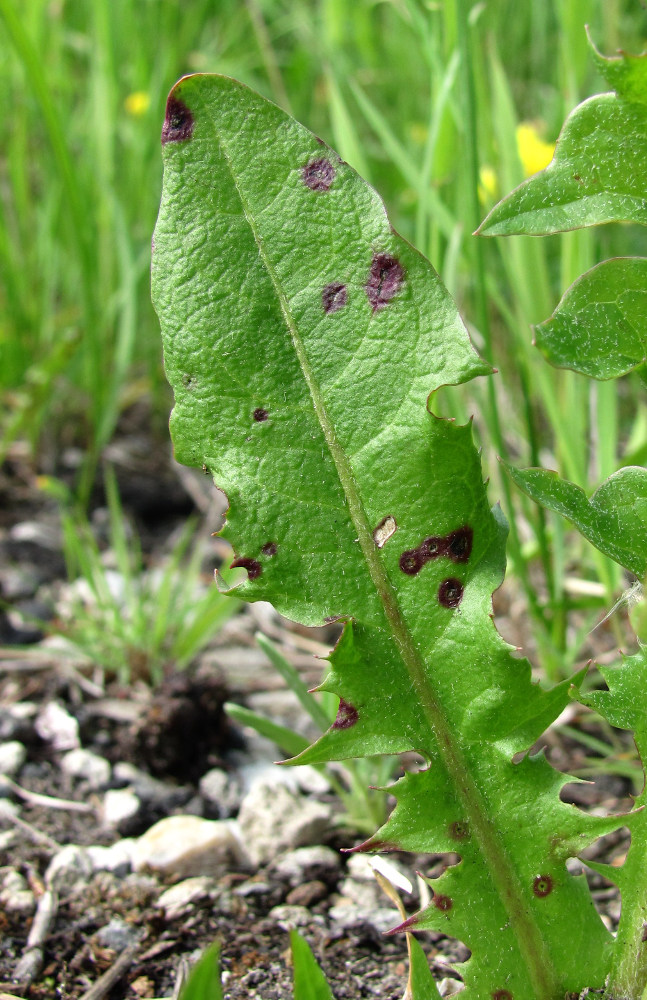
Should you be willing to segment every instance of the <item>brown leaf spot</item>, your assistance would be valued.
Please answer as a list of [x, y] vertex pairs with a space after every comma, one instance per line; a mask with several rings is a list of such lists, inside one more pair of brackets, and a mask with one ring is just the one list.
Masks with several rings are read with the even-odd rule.
[[445, 554], [446, 548], [446, 540], [438, 536], [431, 536], [422, 541], [420, 548], [421, 554], [425, 562], [429, 560]]
[[302, 179], [305, 186], [314, 191], [324, 192], [329, 190], [333, 182], [335, 175], [335, 169], [328, 159], [324, 158], [318, 158], [309, 162], [302, 170]]
[[254, 410], [252, 415], [255, 422], [265, 422], [268, 418], [268, 411], [261, 407], [259, 407]]
[[449, 834], [452, 839], [456, 841], [463, 841], [469, 837], [469, 825], [467, 821], [459, 820], [450, 824], [449, 829]]
[[393, 516], [388, 515], [379, 523], [373, 531], [373, 537], [375, 544], [378, 548], [382, 548], [385, 544], [393, 535], [397, 529], [397, 522]]
[[358, 720], [359, 716], [357, 709], [343, 699], [340, 699], [337, 716], [332, 726], [333, 729], [347, 729], [355, 725]]
[[458, 607], [461, 602], [463, 595], [463, 585], [457, 578], [449, 578], [442, 581], [439, 587], [438, 594], [439, 603], [444, 607], [452, 609]]
[[247, 570], [249, 579], [252, 580], [260, 576], [262, 572], [262, 566], [257, 560], [247, 557], [238, 557], [230, 565], [230, 569], [242, 567]]
[[446, 912], [452, 909], [453, 905], [453, 899], [448, 896], [438, 894], [434, 894], [432, 901], [434, 906], [441, 911]]
[[473, 530], [470, 526], [466, 525], [449, 534], [446, 539], [446, 553], [452, 561], [459, 563], [467, 562], [472, 551], [473, 539]]
[[412, 549], [410, 550], [405, 550], [402, 554], [399, 561], [400, 569], [408, 575], [416, 575], [420, 570], [424, 564], [424, 560], [419, 549]]
[[546, 898], [553, 890], [553, 878], [549, 875], [538, 875], [533, 882], [533, 893], [539, 898]]
[[373, 256], [368, 280], [365, 287], [366, 293], [374, 313], [387, 305], [401, 288], [404, 280], [404, 269], [396, 258], [386, 253], [380, 253]]
[[497, 990], [491, 994], [492, 1000], [513, 1000], [513, 994], [509, 991], [505, 989]]
[[346, 285], [339, 283], [331, 283], [324, 287], [322, 291], [322, 305], [323, 309], [326, 314], [331, 314], [343, 308], [347, 302], [347, 290]]
[[265, 556], [271, 557], [275, 555], [277, 551], [277, 547], [276, 543], [272, 542], [267, 542], [262, 546], [261, 551]]
[[161, 140], [162, 145], [171, 142], [178, 142], [185, 141], [191, 138], [194, 128], [194, 118], [188, 106], [178, 98], [171, 94], [167, 101], [165, 118], [162, 129]]

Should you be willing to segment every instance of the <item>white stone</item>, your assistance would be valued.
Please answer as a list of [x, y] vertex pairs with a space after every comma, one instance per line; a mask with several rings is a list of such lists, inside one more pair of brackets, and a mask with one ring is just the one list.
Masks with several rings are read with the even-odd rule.
[[9, 914], [27, 917], [31, 916], [36, 908], [35, 898], [24, 877], [14, 869], [10, 868], [0, 869], [0, 907]]
[[45, 873], [45, 882], [47, 887], [58, 892], [72, 892], [89, 881], [93, 871], [92, 864], [87, 849], [71, 844], [63, 847], [54, 855]]
[[193, 904], [214, 894], [216, 886], [215, 880], [207, 876], [196, 876], [184, 880], [166, 890], [156, 901], [155, 906], [163, 910], [165, 918], [170, 921], [179, 917]]
[[241, 789], [237, 778], [219, 768], [213, 768], [203, 775], [199, 783], [199, 791], [204, 800], [217, 812], [220, 818], [225, 818], [235, 813], [239, 809], [241, 798]]
[[288, 881], [291, 886], [296, 886], [304, 882], [319, 879], [333, 881], [339, 874], [341, 866], [338, 854], [330, 848], [322, 845], [297, 848], [280, 856], [272, 864], [272, 873], [279, 878]]
[[13, 740], [4, 743], [0, 743], [0, 773], [12, 777], [17, 774], [25, 762], [27, 757], [27, 751], [23, 744], [17, 741]]
[[281, 904], [271, 909], [269, 913], [269, 917], [275, 920], [279, 926], [284, 930], [289, 930], [295, 927], [302, 927], [312, 923], [313, 918], [307, 907], [296, 905]]
[[189, 815], [181, 815], [163, 818], [135, 841], [133, 852], [133, 865], [136, 872], [148, 867], [165, 875], [174, 875], [181, 879], [199, 875], [219, 874], [232, 867], [240, 867], [248, 862], [235, 822], [222, 820], [212, 821]]
[[141, 806], [139, 798], [129, 789], [110, 789], [104, 795], [102, 807], [102, 820], [105, 827], [116, 827], [121, 823], [137, 814]]
[[78, 748], [65, 753], [60, 762], [63, 772], [72, 777], [84, 780], [93, 789], [97, 789], [106, 785], [110, 779], [111, 768], [109, 762], [102, 757], [88, 750], [82, 748]]
[[307, 799], [284, 786], [258, 782], [248, 792], [241, 805], [238, 820], [246, 848], [255, 864], [263, 864], [282, 852], [298, 847], [317, 843], [330, 824], [332, 813], [330, 806]]
[[131, 871], [133, 866], [133, 846], [135, 842], [132, 838], [125, 838], [109, 846], [92, 845], [86, 848], [94, 871], [108, 871], [119, 877], [123, 877]]
[[55, 700], [47, 703], [39, 713], [34, 725], [37, 735], [54, 749], [59, 751], [73, 749], [80, 746], [78, 721], [67, 712], [67, 710]]

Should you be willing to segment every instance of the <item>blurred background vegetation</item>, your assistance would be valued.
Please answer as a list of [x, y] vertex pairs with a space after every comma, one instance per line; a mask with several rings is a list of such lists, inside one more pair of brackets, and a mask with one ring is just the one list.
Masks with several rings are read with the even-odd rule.
[[161, 187], [159, 137], [167, 91], [181, 74], [205, 70], [234, 76], [277, 102], [330, 144], [381, 192], [395, 227], [430, 259], [455, 297], [479, 349], [498, 368], [498, 376], [438, 395], [437, 411], [464, 420], [473, 412], [493, 502], [500, 497], [512, 526], [510, 564], [525, 591], [546, 673], [556, 676], [568, 668], [568, 614], [573, 608], [608, 609], [626, 584], [618, 568], [517, 492], [498, 469], [497, 453], [520, 466], [545, 465], [590, 491], [622, 464], [643, 464], [647, 453], [647, 412], [634, 376], [606, 384], [549, 368], [532, 347], [531, 324], [546, 319], [571, 281], [599, 259], [641, 251], [638, 227], [611, 226], [544, 239], [476, 240], [470, 235], [496, 199], [548, 162], [563, 119], [578, 101], [604, 88], [589, 57], [584, 25], [601, 51], [642, 51], [647, 37], [647, 12], [640, 0], [483, 0], [41, 0], [0, 0], [0, 78], [5, 110], [0, 166], [0, 459], [18, 445], [29, 451], [35, 472], [57, 474], [62, 454], [74, 448], [79, 456], [77, 496], [87, 501], [105, 450], [120, 428], [120, 418], [137, 403], [160, 450], [168, 447], [166, 421], [172, 400], [163, 377], [159, 331], [149, 296], [150, 241]]

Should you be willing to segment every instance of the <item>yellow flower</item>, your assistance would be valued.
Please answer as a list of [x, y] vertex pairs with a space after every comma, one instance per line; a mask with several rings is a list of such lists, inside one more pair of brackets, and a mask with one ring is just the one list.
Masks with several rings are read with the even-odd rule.
[[519, 155], [523, 168], [525, 176], [528, 177], [544, 169], [552, 160], [556, 144], [544, 141], [541, 137], [536, 125], [530, 122], [521, 122], [516, 129], [516, 136]]
[[140, 117], [144, 115], [150, 106], [150, 97], [148, 93], [143, 91], [137, 91], [130, 94], [125, 98], [124, 105], [126, 112], [133, 117]]
[[485, 165], [481, 167], [479, 175], [479, 197], [482, 203], [486, 203], [491, 202], [496, 199], [498, 192], [498, 179], [495, 171], [490, 165]]

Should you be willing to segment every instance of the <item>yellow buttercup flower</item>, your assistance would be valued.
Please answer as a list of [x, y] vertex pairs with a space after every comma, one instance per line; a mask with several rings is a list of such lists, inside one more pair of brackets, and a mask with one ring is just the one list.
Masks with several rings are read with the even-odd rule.
[[126, 112], [133, 117], [140, 117], [144, 115], [150, 106], [150, 97], [148, 93], [143, 91], [137, 91], [130, 94], [125, 98], [124, 105]]
[[479, 195], [481, 202], [486, 203], [493, 201], [498, 196], [498, 179], [495, 171], [490, 165], [485, 165], [481, 167], [479, 174]]
[[516, 129], [516, 137], [518, 150], [525, 176], [528, 177], [544, 169], [552, 160], [556, 144], [547, 142], [541, 138], [536, 125], [531, 122], [521, 122]]

